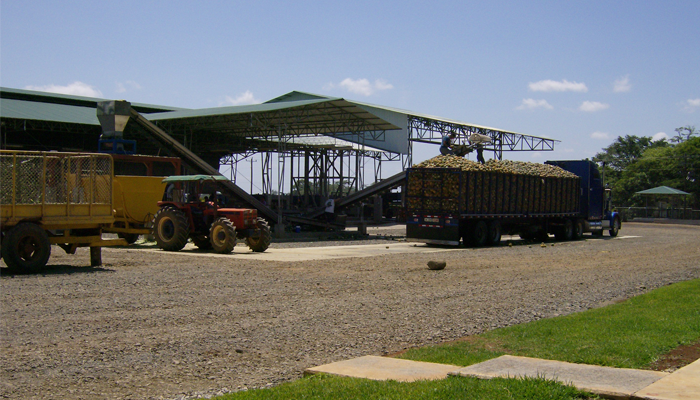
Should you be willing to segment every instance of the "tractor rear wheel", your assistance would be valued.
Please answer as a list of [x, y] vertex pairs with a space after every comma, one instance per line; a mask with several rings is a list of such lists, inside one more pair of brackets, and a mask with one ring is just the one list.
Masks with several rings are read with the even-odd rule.
[[154, 219], [153, 233], [158, 247], [167, 251], [178, 251], [185, 247], [189, 233], [189, 223], [185, 214], [181, 211], [173, 207], [164, 207], [157, 212]]
[[492, 246], [498, 245], [500, 243], [502, 234], [501, 233], [501, 226], [499, 220], [494, 220], [489, 222], [488, 227], [488, 234], [487, 245]]
[[257, 229], [254, 231], [253, 235], [246, 238], [246, 243], [252, 251], [257, 252], [263, 252], [269, 247], [271, 240], [271, 233], [270, 228], [266, 220], [262, 218], [257, 218]]
[[231, 221], [227, 218], [223, 217], [218, 219], [212, 224], [209, 235], [211, 244], [214, 252], [222, 254], [230, 253], [234, 248], [236, 244], [236, 239], [235, 228]]
[[562, 241], [568, 241], [573, 238], [574, 230], [574, 224], [571, 219], [566, 219], [563, 226], [558, 230], [556, 231], [555, 236], [556, 239]]
[[2, 256], [10, 272], [15, 273], [30, 273], [37, 272], [45, 267], [50, 256], [51, 247], [48, 235], [44, 229], [37, 225], [32, 223], [22, 223], [12, 228], [6, 235], [2, 242]]

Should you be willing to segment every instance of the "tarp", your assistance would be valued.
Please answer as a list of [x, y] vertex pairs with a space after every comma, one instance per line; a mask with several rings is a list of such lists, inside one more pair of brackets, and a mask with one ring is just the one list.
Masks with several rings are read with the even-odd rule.
[[228, 179], [221, 175], [216, 176], [212, 175], [181, 175], [179, 176], [171, 176], [163, 179], [162, 183], [181, 182], [186, 182], [207, 180], [218, 181], [228, 181]]
[[691, 195], [689, 193], [676, 189], [666, 186], [660, 186], [655, 188], [649, 189], [642, 191], [636, 192], [636, 194], [659, 195]]

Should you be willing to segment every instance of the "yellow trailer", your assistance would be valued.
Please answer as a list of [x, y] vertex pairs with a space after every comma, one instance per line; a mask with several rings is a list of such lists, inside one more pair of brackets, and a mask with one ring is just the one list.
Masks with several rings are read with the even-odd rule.
[[113, 209], [113, 161], [110, 155], [82, 153], [4, 151], [0, 152], [0, 255], [11, 272], [34, 272], [44, 268], [50, 256], [51, 244], [58, 245], [69, 254], [74, 254], [78, 247], [91, 247], [91, 266], [101, 265], [101, 246], [126, 245], [126, 241], [122, 239], [107, 240], [102, 238], [103, 229], [112, 225], [115, 221]]

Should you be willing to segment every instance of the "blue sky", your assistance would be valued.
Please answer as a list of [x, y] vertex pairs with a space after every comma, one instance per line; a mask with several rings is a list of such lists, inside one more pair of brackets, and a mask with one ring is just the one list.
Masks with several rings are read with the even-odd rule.
[[[0, 84], [5, 87], [51, 91], [181, 107], [200, 108], [261, 102], [294, 90], [330, 95], [559, 140], [554, 153], [505, 153], [505, 158], [533, 161], [590, 158], [620, 135], [673, 136], [675, 127], [700, 124], [700, 1], [433, 1], [218, 1], [73, 1], [1, 0]], [[415, 162], [434, 156], [438, 148], [419, 148]]]

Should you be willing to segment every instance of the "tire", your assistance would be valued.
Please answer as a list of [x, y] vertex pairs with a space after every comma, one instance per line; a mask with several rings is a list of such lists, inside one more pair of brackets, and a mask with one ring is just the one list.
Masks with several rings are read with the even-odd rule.
[[42, 270], [46, 265], [50, 256], [51, 251], [51, 247], [48, 235], [45, 230], [38, 225], [31, 223], [22, 223], [12, 228], [6, 235], [2, 243], [2, 256], [10, 272], [15, 273], [33, 273]]
[[572, 240], [574, 233], [574, 224], [571, 219], [566, 219], [563, 226], [555, 233], [555, 238], [560, 241], [568, 241]]
[[209, 250], [213, 247], [212, 246], [211, 242], [208, 236], [204, 235], [198, 235], [192, 237], [192, 241], [197, 248], [204, 250]]
[[253, 235], [246, 238], [246, 243], [251, 250], [255, 252], [262, 252], [266, 251], [270, 244], [271, 240], [271, 233], [269, 225], [267, 221], [262, 218], [257, 218], [257, 229], [255, 230]]
[[118, 233], [118, 237], [124, 239], [125, 239], [128, 244], [132, 244], [136, 242], [139, 238], [139, 234], [123, 233]]
[[213, 251], [220, 254], [226, 254], [232, 252], [236, 244], [236, 237], [235, 228], [232, 223], [228, 218], [223, 217], [216, 220], [211, 227], [209, 236]]
[[620, 227], [621, 227], [621, 223], [619, 218], [615, 218], [613, 221], [613, 224], [610, 230], [609, 229], [609, 234], [611, 237], [615, 237], [618, 235]]
[[189, 233], [189, 222], [184, 212], [172, 207], [164, 207], [157, 212], [154, 219], [154, 225], [153, 230], [156, 242], [159, 248], [168, 251], [178, 251], [185, 247]]
[[488, 229], [487, 225], [485, 221], [478, 221], [472, 226], [471, 237], [471, 243], [473, 246], [480, 247], [484, 246], [488, 240]]
[[492, 246], [498, 245], [500, 243], [502, 234], [501, 231], [501, 226], [499, 220], [494, 220], [489, 222], [488, 226], [488, 230], [487, 245]]
[[578, 240], [582, 239], [583, 235], [583, 221], [579, 219], [578, 219], [573, 222], [573, 238], [574, 240]]

